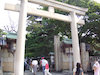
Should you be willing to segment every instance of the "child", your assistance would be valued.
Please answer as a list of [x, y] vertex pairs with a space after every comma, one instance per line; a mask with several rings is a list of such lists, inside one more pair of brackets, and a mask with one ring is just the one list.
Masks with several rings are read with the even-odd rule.
[[52, 75], [49, 71], [49, 66], [48, 61], [45, 66], [45, 75]]

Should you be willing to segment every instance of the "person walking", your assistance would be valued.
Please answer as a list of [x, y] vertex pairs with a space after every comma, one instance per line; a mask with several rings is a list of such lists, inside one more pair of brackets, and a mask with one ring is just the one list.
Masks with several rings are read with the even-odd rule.
[[40, 61], [40, 66], [42, 66], [43, 75], [45, 75], [45, 67], [47, 62], [46, 58], [45, 60], [43, 56], [42, 59]]
[[33, 75], [36, 75], [37, 72], [38, 62], [36, 59], [32, 61], [32, 71]]
[[47, 60], [45, 67], [45, 75], [52, 75], [49, 71], [49, 65]]
[[93, 66], [94, 74], [95, 75], [100, 75], [100, 66], [99, 62], [95, 60], [95, 62]]
[[77, 62], [76, 67], [73, 71], [73, 75], [83, 75], [83, 71], [82, 67], [80, 63], [78, 63]]
[[53, 71], [54, 67], [54, 56], [52, 56], [54, 55], [50, 56], [51, 64], [50, 66]]

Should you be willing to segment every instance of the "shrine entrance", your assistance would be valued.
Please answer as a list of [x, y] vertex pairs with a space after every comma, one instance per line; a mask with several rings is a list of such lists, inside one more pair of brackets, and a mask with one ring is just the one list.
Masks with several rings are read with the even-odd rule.
[[[24, 60], [25, 44], [25, 34], [26, 36], [25, 30], [26, 32], [26, 25], [25, 27], [26, 23], [27, 15], [28, 14], [39, 16], [50, 18], [63, 21], [68, 22], [70, 22], [71, 26], [72, 42], [72, 48], [74, 52], [73, 57], [74, 55], [74, 66], [75, 68], [75, 64], [78, 62], [80, 62], [80, 53], [79, 44], [78, 35], [77, 24], [79, 24], [83, 25], [85, 23], [84, 20], [81, 19], [81, 15], [82, 16], [84, 16], [88, 9], [84, 8], [82, 8], [75, 6], [59, 2], [55, 0], [20, 0], [20, 4], [18, 5], [17, 3], [16, 5], [12, 4], [5, 4], [5, 10], [9, 10], [19, 12], [19, 20], [17, 38], [17, 46], [15, 54], [15, 61], [16, 59], [15, 64], [16, 64], [15, 69], [15, 75], [24, 75]], [[41, 5], [46, 6], [48, 7], [48, 11], [37, 9], [35, 9], [29, 5], [29, 1], [31, 3], [36, 3]], [[57, 9], [67, 12], [69, 12], [70, 15], [64, 15], [57, 13], [55, 13], [55, 9]], [[79, 15], [80, 17], [76, 16]]]

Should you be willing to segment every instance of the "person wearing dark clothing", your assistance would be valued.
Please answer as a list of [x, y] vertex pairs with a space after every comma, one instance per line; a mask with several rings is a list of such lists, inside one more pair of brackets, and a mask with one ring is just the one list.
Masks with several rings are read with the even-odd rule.
[[24, 73], [26, 69], [26, 63], [24, 61]]
[[76, 67], [73, 71], [73, 75], [83, 75], [83, 71], [82, 67], [80, 63], [78, 63], [77, 62]]

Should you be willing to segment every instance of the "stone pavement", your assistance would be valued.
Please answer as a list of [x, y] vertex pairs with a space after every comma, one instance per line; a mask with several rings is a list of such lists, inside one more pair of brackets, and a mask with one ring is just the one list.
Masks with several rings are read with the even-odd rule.
[[[26, 70], [24, 74], [25, 75], [33, 75], [32, 72], [31, 72], [28, 70]], [[52, 75], [64, 75], [61, 73], [56, 73], [52, 72], [51, 71]], [[42, 72], [37, 72], [37, 75], [43, 75]]]
[[[66, 72], [52, 72], [51, 71], [52, 75], [72, 75], [72, 73], [69, 74], [68, 71]], [[34, 75], [28, 70], [26, 70], [24, 74], [25, 75]], [[16, 75], [13, 73], [6, 72], [4, 73], [2, 74], [4, 75]], [[42, 72], [37, 72], [37, 75], [43, 75]], [[93, 75], [91, 72], [87, 74], [83, 74], [86, 75]], [[0, 75], [1, 75], [1, 74], [0, 73]]]
[[[52, 75], [72, 75], [72, 73], [64, 72], [52, 72], [51, 71]], [[28, 70], [26, 70], [24, 74], [25, 75], [34, 75]], [[37, 75], [43, 75], [42, 72], [37, 72]], [[86, 74], [83, 75], [94, 75], [90, 73]]]

